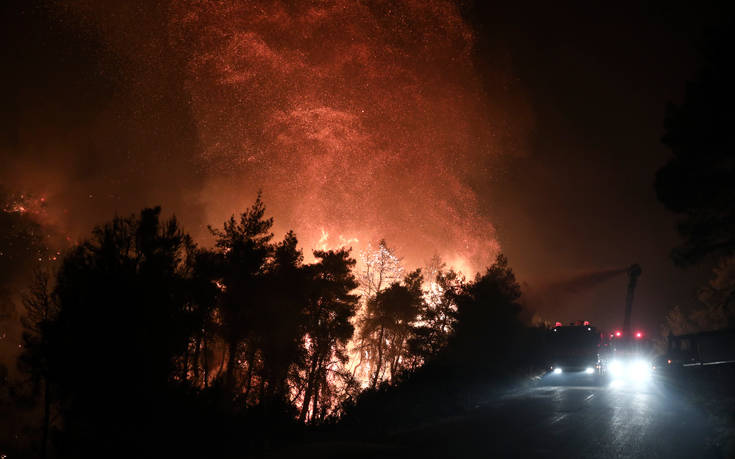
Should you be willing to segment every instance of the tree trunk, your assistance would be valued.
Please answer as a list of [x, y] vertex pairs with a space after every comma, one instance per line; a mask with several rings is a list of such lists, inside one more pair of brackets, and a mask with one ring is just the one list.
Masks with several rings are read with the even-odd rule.
[[208, 388], [209, 374], [209, 368], [208, 349], [206, 336], [204, 336], [202, 342], [203, 340], [203, 347], [202, 351], [203, 355], [203, 361], [204, 383], [204, 388]]
[[399, 338], [394, 337], [393, 344], [395, 348], [390, 364], [391, 380], [399, 371], [400, 359], [403, 353], [403, 349], [405, 342], [405, 338], [402, 336], [397, 337]]
[[201, 334], [197, 334], [194, 351], [194, 354], [192, 355], [193, 367], [192, 366], [193, 372], [194, 383], [196, 387], [199, 385], [200, 367], [201, 342]]
[[301, 412], [299, 418], [299, 422], [305, 422], [314, 387], [314, 382], [316, 375], [318, 365], [319, 357], [315, 354], [312, 359], [311, 366], [309, 373], [307, 377], [307, 385], [302, 406]]
[[316, 379], [315, 377], [315, 383], [313, 399], [312, 412], [312, 416], [311, 420], [313, 421], [316, 416], [318, 419], [318, 408], [319, 392], [321, 384], [321, 372], [320, 370]]
[[236, 361], [237, 347], [237, 342], [233, 341], [229, 345], [227, 363], [227, 367], [225, 377], [225, 385], [229, 390], [234, 391], [235, 382], [234, 379], [234, 369]]
[[373, 378], [372, 386], [373, 390], [377, 385], [379, 379], [381, 367], [382, 367], [383, 351], [384, 328], [381, 324], [378, 342], [378, 361], [375, 370]]

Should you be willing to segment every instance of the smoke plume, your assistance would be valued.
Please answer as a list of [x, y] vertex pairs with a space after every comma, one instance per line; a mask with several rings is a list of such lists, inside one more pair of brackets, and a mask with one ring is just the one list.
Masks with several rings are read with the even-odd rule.
[[10, 79], [31, 79], [46, 89], [16, 93], [10, 118], [15, 129], [4, 153], [11, 158], [2, 178], [48, 198], [50, 219], [76, 238], [115, 213], [128, 214], [145, 205], [163, 204], [165, 210], [177, 213], [196, 238], [206, 242], [206, 224], [217, 224], [251, 204], [258, 190], [262, 190], [269, 213], [275, 217], [278, 233], [294, 228], [307, 252], [312, 248], [337, 246], [347, 241], [357, 249], [384, 237], [409, 264], [419, 264], [435, 253], [464, 271], [478, 270], [492, 261], [500, 248], [487, 204], [493, 196], [480, 196], [475, 190], [492, 179], [500, 158], [521, 153], [517, 139], [525, 136], [526, 122], [514, 114], [529, 112], [524, 101], [503, 97], [502, 104], [488, 97], [487, 80], [498, 95], [513, 82], [508, 66], [499, 64], [491, 79], [479, 74], [473, 62], [474, 32], [453, 1], [293, 2], [282, 1], [110, 2], [80, 1], [43, 3], [32, 18], [34, 27], [19, 26], [7, 35], [30, 50]]
[[[547, 280], [546, 282], [540, 282], [535, 285], [524, 285], [524, 302], [528, 309], [537, 313], [553, 322], [559, 320], [569, 322], [583, 319], [583, 317], [573, 317], [577, 312], [571, 310], [567, 303], [571, 298], [585, 294], [608, 281], [626, 273], [629, 268], [612, 268], [588, 271], [569, 275], [561, 278]], [[596, 313], [594, 305], [590, 305], [585, 314]]]

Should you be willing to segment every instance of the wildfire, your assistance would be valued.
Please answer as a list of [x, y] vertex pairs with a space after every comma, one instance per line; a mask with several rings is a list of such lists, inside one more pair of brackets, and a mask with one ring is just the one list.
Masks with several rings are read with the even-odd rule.
[[338, 235], [334, 243], [330, 243], [330, 237], [329, 232], [322, 228], [320, 229], [321, 235], [316, 245], [316, 249], [325, 251], [330, 250], [334, 250], [344, 248], [350, 248], [359, 243], [359, 239], [355, 237], [349, 238], [346, 237], [341, 234]]
[[44, 197], [37, 198], [23, 194], [21, 194], [11, 198], [5, 204], [2, 210], [7, 213], [29, 214], [34, 215], [40, 215], [45, 212], [46, 198]]

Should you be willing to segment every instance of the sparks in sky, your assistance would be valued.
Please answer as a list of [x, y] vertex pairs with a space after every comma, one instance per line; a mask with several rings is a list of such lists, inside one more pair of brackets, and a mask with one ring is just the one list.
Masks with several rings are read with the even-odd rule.
[[478, 199], [468, 182], [490, 164], [485, 157], [495, 155], [493, 138], [500, 129], [486, 117], [482, 88], [470, 58], [474, 35], [452, 1], [411, 1], [374, 6], [347, 0], [294, 6], [287, 2], [204, 2], [177, 5], [169, 23], [172, 35], [181, 42], [193, 44], [186, 77], [203, 149], [199, 162], [209, 177], [203, 195], [213, 219], [243, 207], [259, 187], [284, 229], [294, 227], [307, 247], [318, 247], [324, 233], [347, 234], [354, 244], [386, 237], [414, 264], [438, 251], [449, 258], [461, 258], [476, 269], [489, 262], [498, 250], [492, 223], [480, 212]]
[[[64, 136], [53, 131], [42, 137], [48, 145], [33, 151], [63, 151], [80, 160], [62, 164], [18, 161], [13, 170], [24, 170], [27, 182], [46, 180], [48, 190], [65, 210], [56, 219], [73, 222], [75, 233], [84, 234], [106, 214], [126, 214], [157, 203], [178, 214], [196, 239], [206, 242], [206, 224], [216, 224], [248, 207], [260, 189], [270, 214], [275, 217], [277, 235], [293, 228], [306, 252], [323, 245], [322, 232], [341, 236], [359, 251], [370, 241], [388, 240], [410, 266], [419, 266], [434, 253], [468, 273], [488, 266], [500, 249], [489, 209], [488, 189], [498, 158], [512, 153], [518, 131], [507, 100], [495, 102], [488, 97], [484, 80], [473, 63], [474, 29], [464, 20], [457, 2], [447, 0], [384, 2], [329, 1], [325, 2], [256, 1], [130, 2], [103, 5], [89, 0], [72, 0], [53, 10], [62, 24], [70, 24], [100, 43], [90, 73], [103, 79], [92, 123], [82, 123], [84, 131]], [[506, 87], [508, 69], [501, 61], [492, 80]], [[65, 139], [92, 138], [92, 154], [83, 156], [86, 147]]]

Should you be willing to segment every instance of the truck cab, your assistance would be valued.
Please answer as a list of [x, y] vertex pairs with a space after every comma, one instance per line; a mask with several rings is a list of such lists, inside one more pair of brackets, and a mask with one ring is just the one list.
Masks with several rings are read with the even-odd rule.
[[554, 375], [572, 374], [597, 376], [603, 372], [603, 363], [601, 359], [602, 333], [588, 322], [579, 321], [568, 325], [563, 325], [559, 322], [548, 332], [547, 343], [549, 371]]

